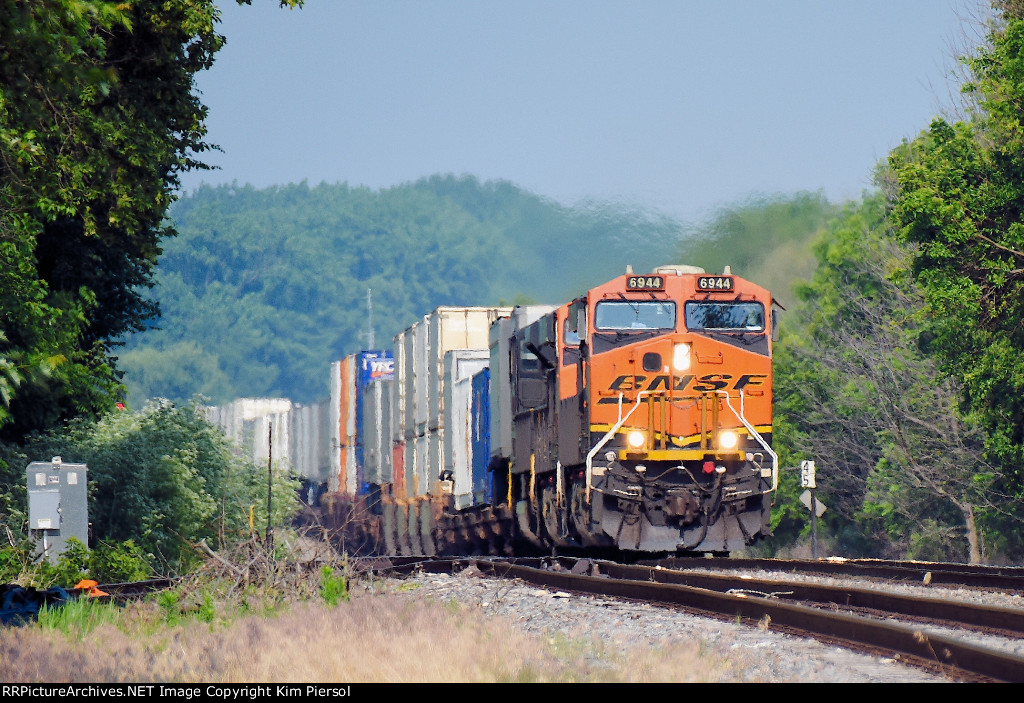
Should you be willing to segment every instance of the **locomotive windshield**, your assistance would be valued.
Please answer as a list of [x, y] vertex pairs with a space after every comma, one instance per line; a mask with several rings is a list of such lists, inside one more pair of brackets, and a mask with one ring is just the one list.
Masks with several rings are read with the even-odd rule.
[[595, 317], [595, 329], [600, 330], [656, 330], [665, 329], [674, 330], [676, 326], [676, 307], [674, 302], [656, 301], [639, 301], [622, 300], [618, 301], [602, 301], [597, 303]]
[[687, 330], [697, 330], [759, 332], [764, 331], [764, 306], [757, 302], [732, 302], [688, 301], [685, 306], [685, 318]]

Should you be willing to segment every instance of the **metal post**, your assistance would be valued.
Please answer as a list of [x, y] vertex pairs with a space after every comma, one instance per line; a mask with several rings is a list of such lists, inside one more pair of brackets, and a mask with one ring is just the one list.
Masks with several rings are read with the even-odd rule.
[[812, 530], [812, 559], [818, 559], [817, 526], [817, 504], [815, 494], [817, 489], [811, 488], [810, 491], [810, 503]]
[[268, 422], [268, 467], [267, 490], [267, 515], [265, 539], [267, 552], [270, 553], [273, 548], [273, 535], [271, 525], [272, 499], [272, 422]]

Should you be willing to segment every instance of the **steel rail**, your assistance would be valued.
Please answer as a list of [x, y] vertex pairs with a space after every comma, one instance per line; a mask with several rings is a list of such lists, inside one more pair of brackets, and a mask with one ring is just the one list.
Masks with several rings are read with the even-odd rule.
[[474, 565], [483, 573], [502, 578], [517, 578], [535, 585], [582, 593], [640, 600], [651, 603], [661, 603], [692, 608], [722, 616], [744, 618], [753, 623], [764, 623], [773, 628], [791, 628], [832, 641], [841, 640], [907, 656], [938, 666], [956, 677], [958, 672], [995, 681], [1024, 682], [1024, 658], [948, 637], [924, 632], [919, 628], [883, 622], [860, 616], [830, 612], [819, 609], [746, 594], [731, 594], [691, 586], [583, 575], [542, 569], [494, 560], [468, 560], [460, 562], [466, 566]]
[[745, 592], [755, 591], [766, 597], [831, 604], [841, 607], [871, 609], [917, 617], [925, 617], [980, 628], [993, 628], [1024, 636], [1024, 610], [1002, 607], [987, 606], [935, 597], [922, 597], [898, 594], [867, 588], [752, 578], [743, 576], [699, 573], [666, 569], [656, 567], [623, 565], [613, 562], [595, 562], [600, 572], [612, 577], [680, 584], [724, 592], [741, 589]]
[[710, 559], [695, 557], [674, 557], [661, 560], [644, 560], [636, 563], [675, 569], [755, 569], [781, 572], [835, 574], [939, 585], [958, 585], [1024, 592], [1024, 569], [1017, 567], [980, 567], [972, 565], [943, 563], [877, 561], [873, 560], [845, 560], [839, 561], [817, 560], [740, 559]]

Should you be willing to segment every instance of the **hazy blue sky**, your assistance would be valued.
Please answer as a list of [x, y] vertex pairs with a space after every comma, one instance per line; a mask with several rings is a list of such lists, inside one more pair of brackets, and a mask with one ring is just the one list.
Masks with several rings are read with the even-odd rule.
[[570, 204], [593, 198], [635, 203], [690, 220], [751, 194], [821, 189], [832, 199], [855, 197], [870, 183], [871, 167], [902, 139], [926, 127], [932, 116], [952, 104], [954, 54], [978, 29], [961, 24], [978, 13], [976, 0], [544, 0], [308, 0], [303, 10], [282, 10], [274, 0], [255, 0], [251, 8], [220, 0], [227, 45], [198, 83], [209, 114], [209, 140], [225, 150], [206, 156], [223, 170], [186, 174], [181, 181], [187, 193], [202, 182], [270, 185], [306, 181], [386, 187], [437, 173], [473, 174], [483, 179], [507, 179], [535, 193]]

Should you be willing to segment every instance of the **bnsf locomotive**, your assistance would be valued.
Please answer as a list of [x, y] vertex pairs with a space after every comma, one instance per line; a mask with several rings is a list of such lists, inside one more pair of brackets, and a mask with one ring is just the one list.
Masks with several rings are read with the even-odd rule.
[[[369, 533], [387, 553], [434, 554], [511, 553], [524, 546], [546, 551], [611, 549], [635, 552], [730, 552], [769, 534], [769, 505], [778, 477], [778, 460], [772, 449], [772, 346], [776, 321], [770, 292], [726, 271], [717, 276], [691, 266], [666, 266], [644, 275], [628, 272], [563, 305], [504, 308], [439, 308], [395, 337], [393, 352], [362, 352], [334, 365], [331, 425], [333, 449], [331, 487], [326, 502], [337, 515], [371, 514]], [[360, 365], [374, 364], [377, 376], [366, 375]]]

